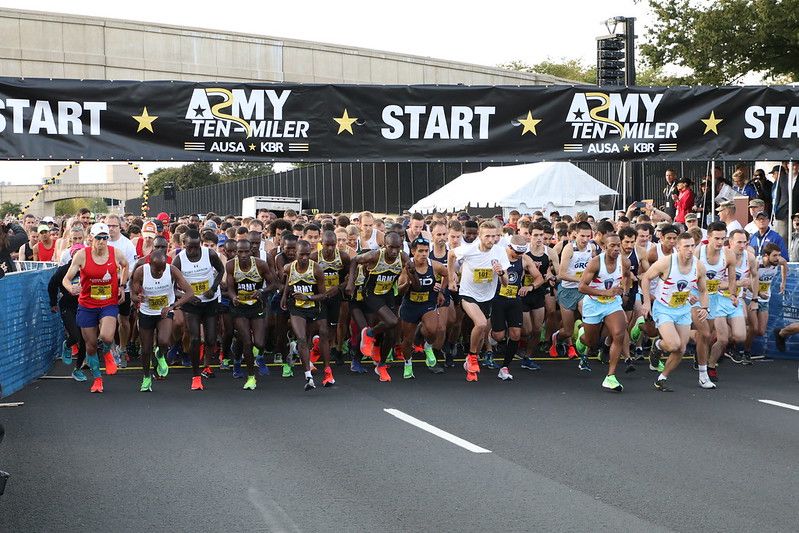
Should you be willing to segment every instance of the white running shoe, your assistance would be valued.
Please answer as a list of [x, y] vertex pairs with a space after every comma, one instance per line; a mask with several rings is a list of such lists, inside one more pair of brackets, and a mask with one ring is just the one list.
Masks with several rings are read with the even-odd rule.
[[714, 389], [716, 388], [716, 384], [711, 381], [709, 377], [705, 376], [704, 378], [700, 376], [699, 379], [699, 386], [704, 389]]
[[513, 376], [509, 373], [509, 371], [507, 367], [500, 368], [497, 378], [503, 380], [513, 380]]

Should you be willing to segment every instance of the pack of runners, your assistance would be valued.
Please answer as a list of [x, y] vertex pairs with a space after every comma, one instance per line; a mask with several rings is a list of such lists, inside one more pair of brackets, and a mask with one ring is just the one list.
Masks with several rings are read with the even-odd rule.
[[351, 215], [303, 215], [287, 210], [282, 218], [263, 210], [254, 218], [191, 215], [173, 220], [163, 212], [153, 220], [109, 215], [94, 223], [81, 212], [52, 236], [47, 224], [30, 226], [38, 239], [33, 256], [61, 259], [48, 288], [53, 312], [60, 312], [66, 335], [62, 357], [77, 381], [88, 381], [84, 368], [92, 374], [91, 392], [103, 392], [103, 370], [109, 375], [139, 358], [142, 371], [141, 392], [148, 392], [176, 366], [192, 367], [191, 390], [202, 390], [222, 371], [244, 381], [243, 389], [255, 390], [257, 379], [280, 367], [282, 378], [292, 378], [299, 364], [304, 390], [335, 385], [334, 368], [347, 364], [354, 374], [374, 373], [380, 382], [392, 382], [392, 370], [402, 366], [402, 379], [414, 379], [415, 363], [435, 374], [463, 371], [466, 382], [476, 382], [484, 371], [496, 371], [498, 380], [513, 381], [512, 368], [540, 371], [536, 358], [575, 359], [575, 371], [588, 374], [602, 364], [602, 389], [621, 393], [620, 366], [626, 374], [644, 365], [654, 374], [654, 389], [670, 392], [669, 378], [686, 355], [693, 357], [699, 388], [716, 389], [722, 356], [744, 366], [760, 355], [751, 353], [754, 338], [770, 334], [784, 351], [786, 338], [799, 331], [797, 326], [766, 332], [771, 293], [784, 291], [787, 267], [781, 246], [771, 243], [753, 248], [745, 231], [715, 221], [703, 230], [662, 223], [655, 229], [646, 218], [596, 221], [583, 212], [573, 217], [513, 216], [507, 225], [495, 218], [479, 219], [463, 214], [380, 218], [368, 212]]

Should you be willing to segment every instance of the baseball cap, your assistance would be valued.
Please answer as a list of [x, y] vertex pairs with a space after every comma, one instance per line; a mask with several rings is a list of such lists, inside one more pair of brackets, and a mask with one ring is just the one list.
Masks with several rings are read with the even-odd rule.
[[69, 249], [69, 253], [70, 257], [74, 256], [75, 252], [82, 249], [86, 247], [82, 244], [79, 243], [74, 245]]
[[750, 208], [753, 207], [763, 207], [765, 206], [765, 202], [763, 200], [759, 199], [753, 199], [749, 201], [748, 205]]
[[360, 213], [356, 212], [354, 212], [349, 216], [350, 220], [355, 220], [359, 219], [359, 217]]
[[694, 220], [692, 221], [698, 220], [698, 216], [694, 213], [690, 213], [685, 215], [685, 221]]
[[219, 246], [223, 245], [228, 239], [227, 237], [224, 233], [219, 235], [218, 234], [218, 238], [217, 245]]
[[154, 220], [153, 222], [156, 228], [156, 232], [158, 233], [162, 232], [164, 228], [164, 223], [159, 219]]
[[163, 222], [168, 222], [170, 221], [170, 217], [167, 213], [163, 212], [161, 212], [155, 217], [159, 220]]
[[37, 233], [49, 232], [51, 227], [46, 224], [42, 224], [37, 227]]
[[54, 217], [46, 216], [40, 221], [43, 223], [55, 223], [55, 220], [52, 218]]
[[693, 183], [691, 179], [687, 177], [682, 177], [675, 182], [677, 183], [684, 183], [690, 186]]
[[215, 221], [211, 220], [207, 220], [204, 225], [204, 229], [210, 229], [215, 231], [219, 228], [218, 227]]
[[764, 212], [765, 211], [761, 211], [757, 213], [754, 218], [756, 219], [759, 218], [769, 218], [769, 215]]
[[776, 173], [778, 173], [782, 171], [782, 167], [780, 165], [776, 165], [772, 167], [772, 168], [769, 172], [769, 174]]
[[141, 232], [143, 237], [149, 237], [154, 238], [157, 233], [157, 228], [155, 223], [151, 221], [146, 221], [143, 225]]
[[799, 217], [799, 212], [795, 213], [792, 216], [792, 218], [796, 218]]
[[97, 222], [91, 226], [90, 235], [93, 237], [104, 234], [107, 235], [109, 234], [109, 229], [106, 224], [101, 222]]
[[730, 201], [725, 201], [720, 204], [716, 209], [716, 211], [720, 211], [730, 207], [734, 207], [734, 202]]

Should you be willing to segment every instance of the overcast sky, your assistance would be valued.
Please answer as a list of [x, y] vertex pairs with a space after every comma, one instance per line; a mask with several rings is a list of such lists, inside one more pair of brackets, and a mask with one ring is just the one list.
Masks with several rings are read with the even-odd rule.
[[[400, 3], [345, 0], [311, 0], [284, 2], [225, 2], [166, 0], [139, 0], [128, 3], [114, 1], [76, 0], [69, 2], [46, 0], [0, 1], [0, 7], [84, 15], [214, 29], [348, 45], [486, 65], [495, 65], [515, 60], [533, 64], [546, 59], [577, 58], [588, 64], [595, 62], [595, 36], [608, 33], [601, 21], [617, 15], [638, 17], [637, 34], [642, 35], [646, 24], [651, 23], [646, 0], [636, 3], [631, 0], [562, 0], [555, 2], [534, 1], [406, 0]], [[19, 183], [40, 181], [43, 166], [36, 163], [0, 163], [0, 181]], [[81, 175], [90, 178], [93, 171], [90, 165], [86, 165]], [[157, 165], [142, 165], [147, 172]]]

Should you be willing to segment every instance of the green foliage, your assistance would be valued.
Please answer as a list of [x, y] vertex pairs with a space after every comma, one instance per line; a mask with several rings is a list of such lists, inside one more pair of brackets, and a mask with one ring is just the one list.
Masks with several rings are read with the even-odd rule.
[[16, 215], [22, 212], [22, 204], [18, 203], [14, 203], [9, 201], [5, 201], [0, 204], [0, 218], [3, 218], [9, 215], [17, 216]]
[[559, 62], [548, 58], [547, 60], [531, 65], [529, 65], [521, 61], [515, 60], [508, 63], [498, 65], [499, 68], [515, 71], [550, 75], [580, 83], [591, 84], [596, 84], [596, 66], [586, 66], [580, 59], [573, 59], [561, 58]]
[[221, 164], [219, 173], [220, 175], [220, 182], [227, 182], [256, 177], [265, 176], [274, 172], [272, 163], [231, 162], [226, 162]]
[[648, 64], [657, 69], [671, 64], [688, 69], [688, 74], [678, 79], [684, 84], [729, 84], [741, 81], [742, 77], [753, 74], [761, 78], [784, 83], [799, 80], [799, 31], [799, 0], [717, 0], [712, 2], [691, 0], [648, 0], [656, 21], [652, 27], [647, 27], [646, 42], [641, 45], [641, 51]]
[[155, 170], [148, 175], [148, 188], [151, 196], [162, 194], [164, 185], [169, 182], [174, 182], [176, 190], [186, 190], [213, 184], [219, 183], [221, 177], [214, 170], [210, 162], [199, 162], [185, 165], [181, 167], [162, 167]]
[[108, 212], [108, 207], [102, 198], [74, 198], [72, 199], [61, 200], [55, 202], [55, 216], [71, 216], [76, 214], [79, 209], [86, 207], [93, 213], [104, 213]]

